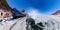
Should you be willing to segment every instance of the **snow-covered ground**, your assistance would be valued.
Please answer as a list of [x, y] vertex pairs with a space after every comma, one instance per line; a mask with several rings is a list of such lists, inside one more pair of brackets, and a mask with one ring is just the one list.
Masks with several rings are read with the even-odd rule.
[[[60, 30], [60, 16], [48, 15], [33, 15], [32, 17], [32, 14], [31, 16], [34, 20], [36, 25], [37, 24], [41, 22], [42, 22], [45, 27], [44, 28], [43, 26], [44, 30]], [[46, 23], [48, 24], [45, 24]]]
[[[45, 30], [60, 30], [60, 17], [59, 16], [49, 15], [40, 15], [36, 14], [38, 15], [30, 15], [30, 16], [33, 20], [34, 18], [35, 24], [36, 25], [40, 27], [41, 26], [37, 25], [38, 23], [42, 22], [45, 27], [41, 27]], [[0, 30], [26, 30], [26, 25], [27, 27], [26, 23], [26, 19], [29, 17], [23, 17], [25, 18], [20, 18], [13, 20], [4, 22], [0, 22]], [[46, 23], [46, 24], [45, 25], [45, 23]]]
[[3, 22], [0, 23], [0, 30], [24, 30], [22, 29], [26, 30], [23, 28], [27, 25], [25, 24], [26, 22], [26, 17], [22, 18], [19, 18], [14, 20]]

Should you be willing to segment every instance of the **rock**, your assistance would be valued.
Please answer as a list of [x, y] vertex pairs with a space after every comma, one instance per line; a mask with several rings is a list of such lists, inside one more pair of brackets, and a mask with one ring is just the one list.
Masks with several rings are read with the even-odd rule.
[[20, 11], [19, 11], [15, 8], [12, 9], [12, 14], [15, 19], [18, 18], [25, 17], [26, 15], [25, 10], [24, 12]]
[[57, 10], [56, 12], [51, 15], [59, 15], [60, 14], [60, 10]]

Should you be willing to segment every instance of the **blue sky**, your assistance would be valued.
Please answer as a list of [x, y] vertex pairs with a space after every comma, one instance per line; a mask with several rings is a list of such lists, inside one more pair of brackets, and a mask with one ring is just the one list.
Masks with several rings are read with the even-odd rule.
[[30, 13], [30, 12], [34, 12], [44, 14], [50, 14], [58, 10], [60, 10], [60, 0], [7, 0], [8, 4], [13, 8], [17, 8], [19, 11], [23, 9], [27, 9], [25, 10]]

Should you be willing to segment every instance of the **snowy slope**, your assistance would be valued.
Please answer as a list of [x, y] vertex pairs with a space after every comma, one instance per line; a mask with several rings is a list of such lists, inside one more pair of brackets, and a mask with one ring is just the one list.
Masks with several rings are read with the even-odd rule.
[[[40, 27], [41, 26], [37, 24], [41, 22], [43, 22], [41, 23], [45, 26], [40, 28], [43, 28], [45, 30], [60, 30], [60, 17], [59, 16], [49, 15], [41, 15], [35, 14], [37, 15], [30, 15], [29, 18], [30, 16], [33, 20], [34, 18], [35, 24], [36, 25]], [[7, 21], [2, 23], [3, 25], [0, 24], [0, 30], [26, 30], [27, 25], [26, 24], [26, 19], [29, 17], [25, 17], [23, 18], [19, 18], [11, 21]], [[31, 26], [29, 29], [31, 30]], [[40, 29], [39, 28], [39, 30], [40, 30]]]
[[[36, 25], [37, 24], [41, 22], [42, 22], [45, 27], [44, 28], [43, 26], [44, 30], [60, 30], [60, 17], [59, 16], [49, 15], [40, 15], [36, 14], [38, 15], [31, 15], [31, 16], [34, 20]], [[45, 24], [46, 23], [48, 24]]]
[[24, 29], [25, 30], [26, 22], [26, 17], [22, 18], [20, 18], [10, 21], [3, 22], [3, 25], [0, 24], [0, 30], [23, 30]]

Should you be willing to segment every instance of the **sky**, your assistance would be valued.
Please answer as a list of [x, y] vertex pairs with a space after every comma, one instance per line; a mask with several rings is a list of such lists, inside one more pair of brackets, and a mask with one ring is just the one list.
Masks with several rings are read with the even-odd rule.
[[7, 0], [8, 3], [11, 8], [15, 8], [19, 10], [20, 12], [23, 8], [24, 9], [29, 13], [34, 13], [47, 14], [51, 14], [57, 11], [58, 10], [60, 10], [60, 0]]

